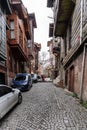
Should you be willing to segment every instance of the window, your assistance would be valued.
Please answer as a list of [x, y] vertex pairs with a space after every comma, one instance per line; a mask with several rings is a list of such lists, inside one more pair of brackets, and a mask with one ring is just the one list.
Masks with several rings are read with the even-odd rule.
[[28, 40], [28, 48], [32, 47], [31, 46], [31, 40]]
[[13, 91], [12, 90], [12, 89], [8, 87], [4, 86], [0, 86], [0, 97], [5, 95]]
[[6, 15], [4, 15], [4, 13], [2, 9], [0, 7], [0, 50], [1, 56], [0, 56], [2, 60], [5, 60], [6, 56]]
[[26, 78], [26, 76], [25, 76], [19, 75], [21, 76], [17, 76], [15, 79], [15, 81], [24, 81]]
[[14, 39], [15, 37], [14, 25], [14, 21], [10, 21], [10, 29], [11, 35], [11, 39]]

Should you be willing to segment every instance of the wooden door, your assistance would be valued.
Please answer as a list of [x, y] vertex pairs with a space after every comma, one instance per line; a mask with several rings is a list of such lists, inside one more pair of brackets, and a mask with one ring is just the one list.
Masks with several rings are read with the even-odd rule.
[[69, 78], [69, 90], [72, 92], [74, 92], [74, 67], [73, 65], [70, 69]]

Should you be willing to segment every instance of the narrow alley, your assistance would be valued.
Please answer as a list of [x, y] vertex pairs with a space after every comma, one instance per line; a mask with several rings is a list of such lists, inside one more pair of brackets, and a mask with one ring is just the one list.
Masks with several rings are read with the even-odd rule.
[[0, 122], [0, 130], [87, 130], [87, 110], [80, 105], [78, 101], [74, 98], [67, 92], [63, 90], [65, 89], [55, 87], [51, 82], [47, 83], [46, 82], [42, 83], [39, 83], [33, 84], [33, 86], [29, 91], [21, 93], [23, 94], [23, 103], [22, 101], [21, 105], [18, 105], [9, 112]]

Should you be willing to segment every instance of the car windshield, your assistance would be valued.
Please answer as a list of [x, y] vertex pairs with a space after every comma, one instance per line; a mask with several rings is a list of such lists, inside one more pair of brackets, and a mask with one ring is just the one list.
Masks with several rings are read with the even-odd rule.
[[15, 81], [21, 81], [26, 80], [26, 76], [17, 76], [15, 79]]

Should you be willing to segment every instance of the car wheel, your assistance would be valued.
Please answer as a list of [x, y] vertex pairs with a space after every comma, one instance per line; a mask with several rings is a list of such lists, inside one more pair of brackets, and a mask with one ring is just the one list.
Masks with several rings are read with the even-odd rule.
[[20, 93], [18, 96], [18, 104], [21, 104], [22, 100], [22, 95]]

